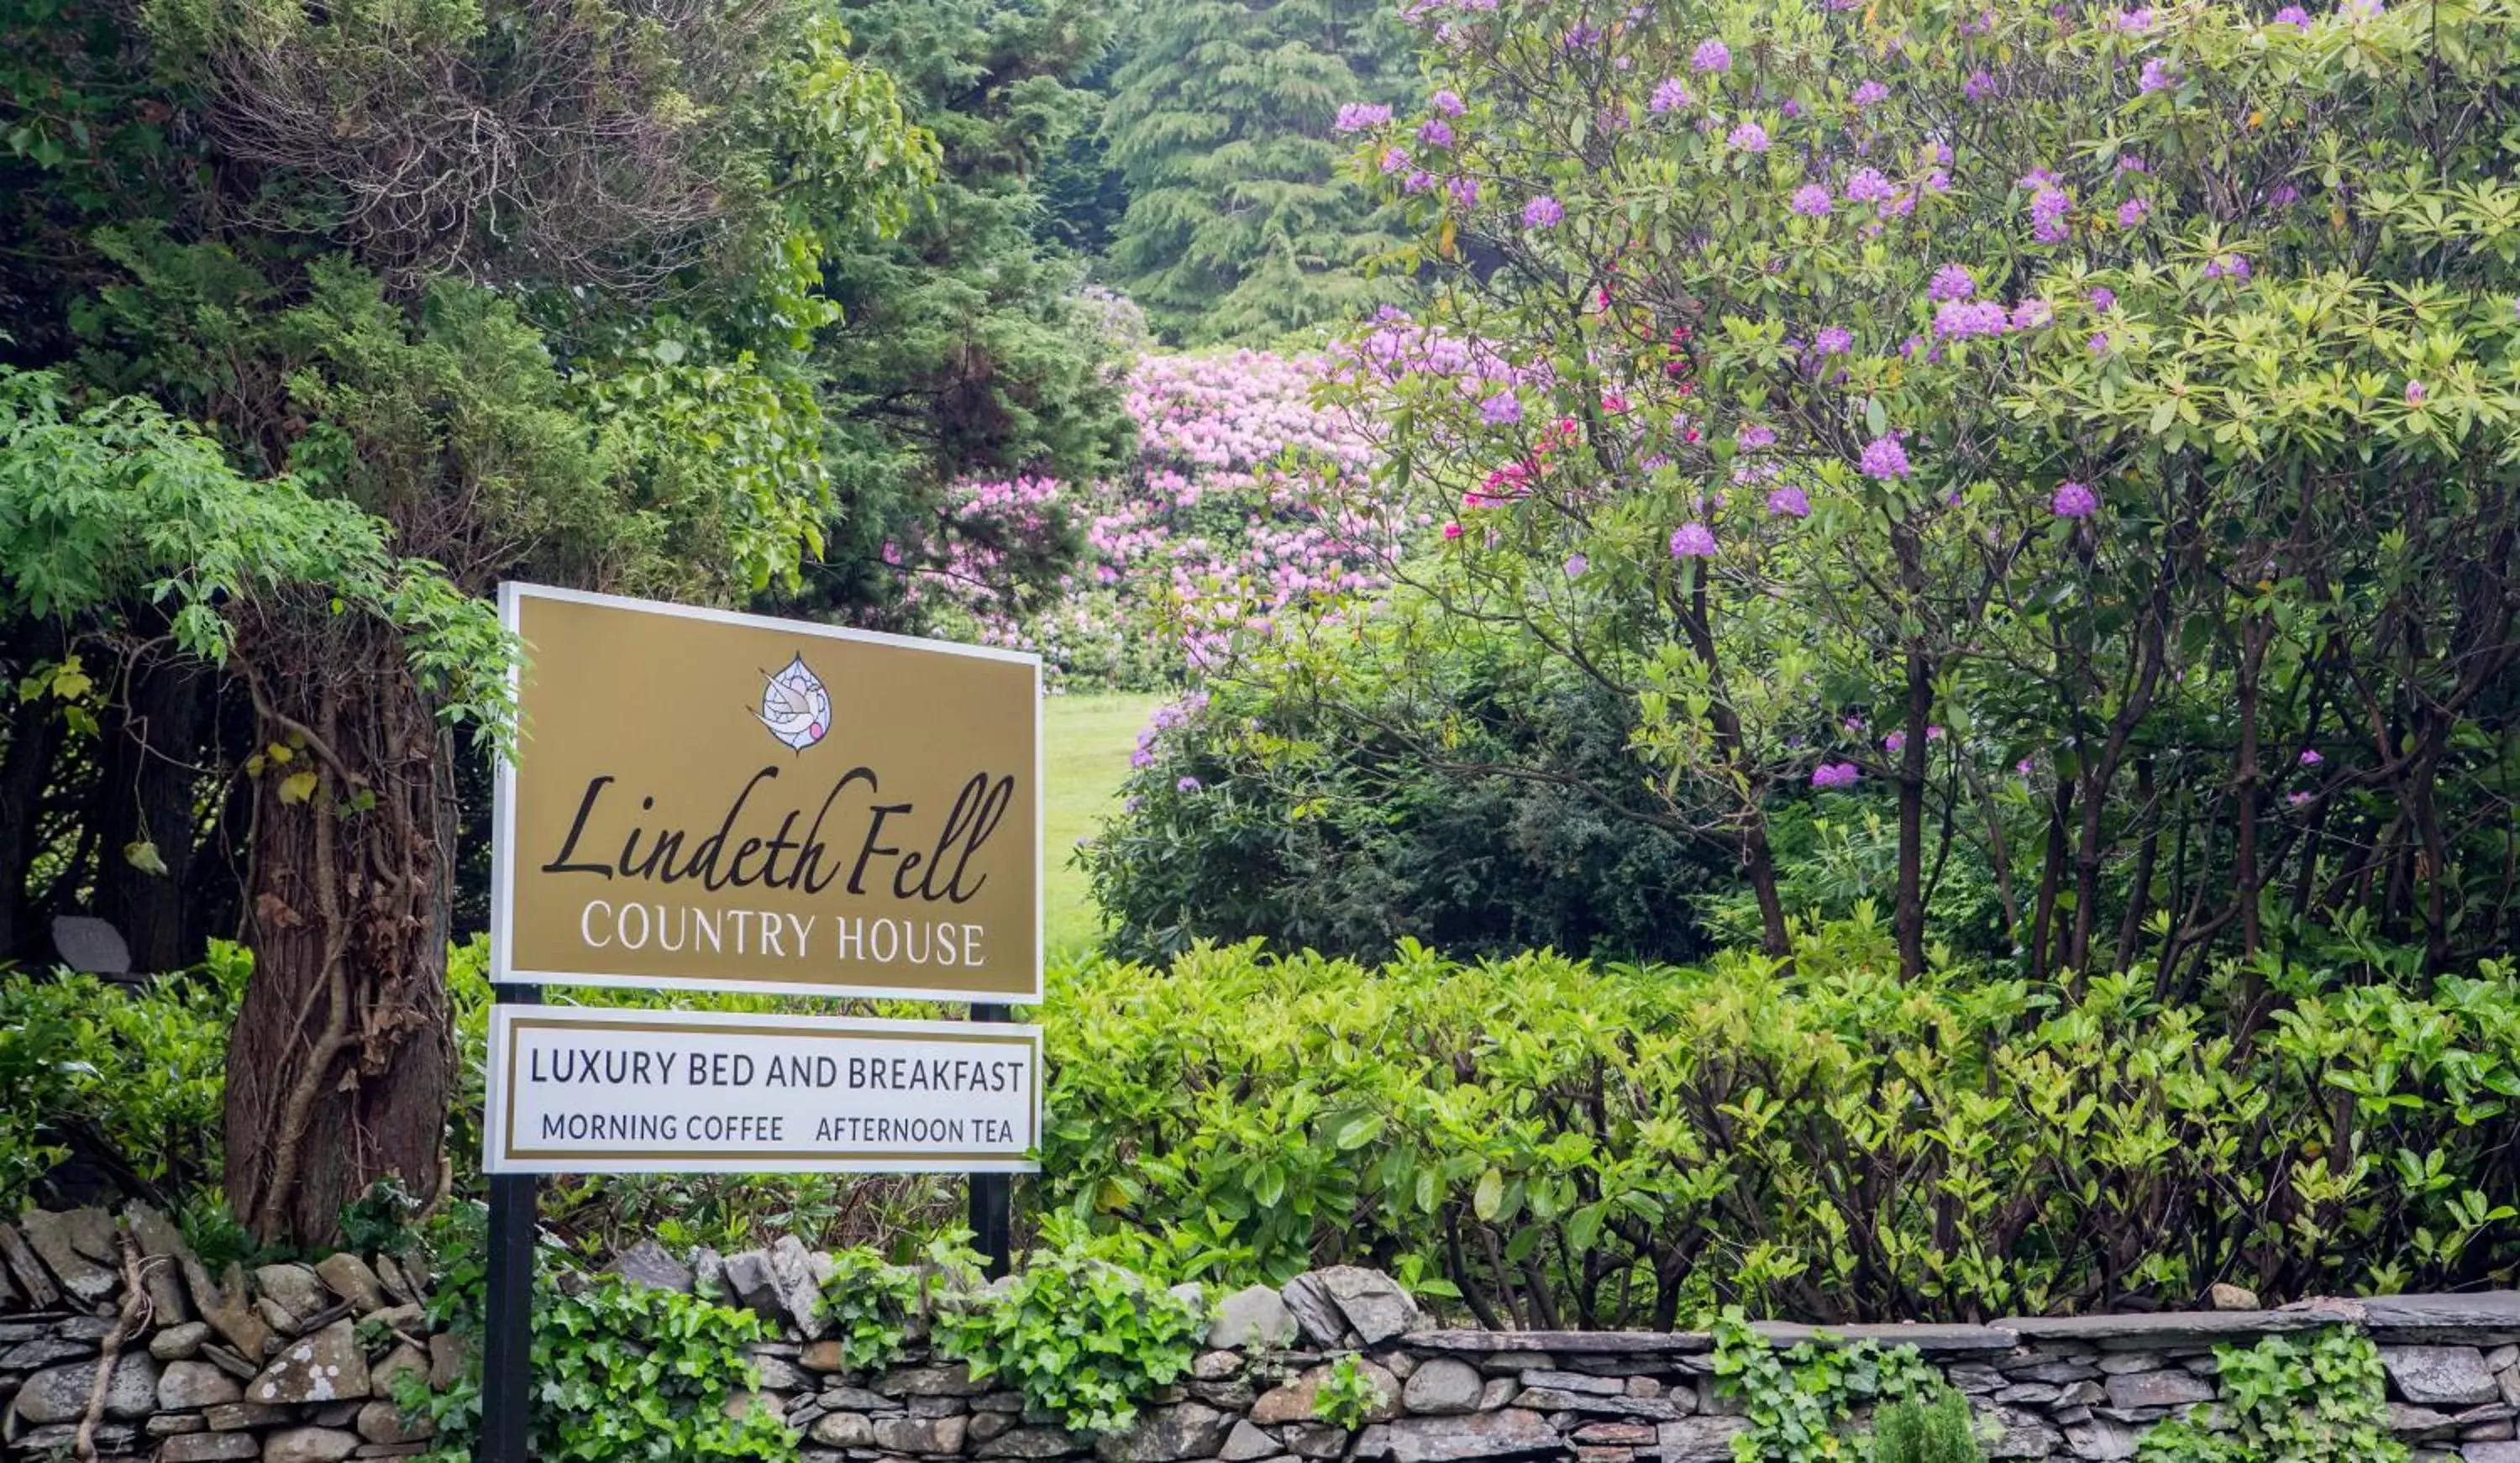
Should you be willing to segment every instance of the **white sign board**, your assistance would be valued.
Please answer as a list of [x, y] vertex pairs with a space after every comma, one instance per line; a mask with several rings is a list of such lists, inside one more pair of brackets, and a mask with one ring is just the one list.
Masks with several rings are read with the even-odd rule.
[[1040, 1133], [1041, 1045], [1036, 1026], [500, 1004], [491, 1009], [484, 1168], [491, 1173], [1031, 1172]]

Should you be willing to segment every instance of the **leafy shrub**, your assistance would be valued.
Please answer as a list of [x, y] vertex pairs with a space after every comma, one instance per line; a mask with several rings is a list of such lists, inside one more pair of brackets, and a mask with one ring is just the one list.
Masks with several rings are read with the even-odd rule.
[[1971, 1410], [1964, 1395], [1946, 1387], [1927, 1397], [1912, 1397], [1884, 1403], [1875, 1414], [1872, 1453], [1873, 1463], [1986, 1463], [1986, 1455], [1977, 1439]]
[[1139, 1404], [1187, 1372], [1206, 1323], [1204, 1307], [1158, 1289], [1126, 1270], [1077, 1253], [1036, 1251], [1013, 1281], [999, 1293], [982, 1293], [940, 1310], [933, 1335], [940, 1353], [967, 1361], [974, 1378], [1001, 1377], [1023, 1394], [1027, 1406], [1048, 1413], [1068, 1429], [1112, 1432], [1132, 1424]]
[[1314, 1417], [1349, 1432], [1361, 1429], [1374, 1410], [1394, 1400], [1364, 1370], [1354, 1352], [1339, 1355], [1315, 1395]]
[[2197, 1005], [2156, 1000], [2147, 973], [2057, 986], [1939, 969], [1906, 982], [1885, 930], [1856, 921], [1805, 935], [1790, 965], [1733, 952], [1701, 970], [1593, 966], [1543, 953], [1464, 965], [1408, 944], [1379, 970], [1311, 954], [1270, 958], [1252, 947], [1193, 950], [1163, 971], [1108, 962], [1060, 973], [1054, 988], [1043, 1202], [1102, 1232], [1114, 1256], [1157, 1272], [1283, 1280], [1323, 1255], [1372, 1257], [1410, 1285], [1500, 1323], [1657, 1326], [1722, 1304], [1821, 1321], [2085, 1311], [2131, 1297], [2182, 1305], [2226, 1277], [2279, 1297], [2483, 1283], [2520, 1264], [2520, 1225], [2502, 1196], [2520, 1189], [2507, 1135], [2520, 1076], [2520, 984], [2502, 964], [2438, 980], [2428, 998], [2386, 988], [2322, 991], [2316, 971], [2257, 970], [2286, 1001], [2245, 1043], [2227, 1034], [2239, 973]]
[[892, 1264], [872, 1249], [857, 1247], [832, 1253], [833, 1270], [821, 1289], [820, 1305], [824, 1315], [832, 1321], [845, 1371], [861, 1373], [890, 1365], [904, 1351], [910, 1319], [918, 1305], [919, 1287], [915, 1274], [906, 1267]]
[[2185, 1417], [2167, 1422], [2146, 1434], [2138, 1447], [2138, 1463], [2322, 1463], [2349, 1458], [2362, 1463], [2405, 1463], [2409, 1451], [2392, 1436], [2382, 1363], [2371, 1340], [2352, 1332], [2330, 1329], [2309, 1338], [2270, 1337], [2249, 1348], [2217, 1347], [2225, 1428], [2208, 1429]]
[[1404, 935], [1462, 956], [1545, 948], [1610, 957], [1687, 959], [1705, 953], [1694, 899], [1732, 882], [1730, 852], [1665, 820], [1661, 805], [1642, 789], [1649, 772], [1627, 746], [1631, 723], [1618, 701], [1581, 686], [1552, 687], [1500, 665], [1462, 669], [1460, 695], [1478, 709], [1446, 729], [1447, 749], [1428, 754], [1418, 710], [1376, 690], [1358, 665], [1332, 656], [1246, 686], [1220, 685], [1158, 718], [1125, 788], [1123, 808], [1085, 854], [1113, 952], [1135, 958], [1168, 958], [1197, 939], [1248, 939], [1353, 955], [1383, 952]]
[[[620, 1459], [721, 1459], [793, 1463], [798, 1441], [774, 1408], [750, 1407], [729, 1416], [729, 1401], [761, 1384], [746, 1348], [770, 1337], [761, 1315], [687, 1294], [638, 1286], [606, 1275], [563, 1288], [556, 1265], [539, 1265], [533, 1302], [531, 1362], [535, 1382], [530, 1429], [532, 1455], [556, 1463], [611, 1463]], [[396, 1400], [407, 1413], [428, 1418], [437, 1427], [431, 1463], [461, 1463], [472, 1456], [479, 1423], [484, 1228], [480, 1207], [464, 1203], [438, 1219], [433, 1231], [440, 1277], [428, 1303], [431, 1320], [469, 1339], [472, 1368], [453, 1389], [433, 1394], [416, 1373], [398, 1379]]]
[[1913, 1399], [1942, 1385], [1941, 1378], [1912, 1346], [1885, 1347], [1869, 1340], [1840, 1346], [1806, 1340], [1781, 1352], [1753, 1331], [1738, 1308], [1731, 1308], [1713, 1322], [1715, 1373], [1722, 1392], [1739, 1399], [1747, 1426], [1732, 1439], [1732, 1451], [1738, 1463], [1812, 1463], [1868, 1456], [1865, 1440], [1845, 1436], [1845, 1428], [1858, 1404]]
[[0, 976], [0, 1212], [15, 1212], [58, 1164], [74, 1154], [94, 1161], [130, 1186], [162, 1201], [219, 1173], [227, 1034], [250, 968], [250, 955], [236, 946], [216, 941], [203, 965], [130, 988], [76, 974]]

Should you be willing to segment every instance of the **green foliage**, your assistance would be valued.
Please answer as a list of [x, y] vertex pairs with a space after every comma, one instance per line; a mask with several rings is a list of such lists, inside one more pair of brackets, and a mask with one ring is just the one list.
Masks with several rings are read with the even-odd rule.
[[911, 1317], [916, 1313], [921, 1296], [918, 1278], [911, 1269], [887, 1263], [879, 1253], [863, 1246], [832, 1253], [833, 1270], [822, 1286], [820, 1303], [823, 1314], [832, 1321], [846, 1372], [865, 1373], [888, 1365], [901, 1356]]
[[1289, 332], [1343, 318], [1396, 295], [1391, 282], [1369, 279], [1364, 264], [1394, 240], [1365, 191], [1340, 174], [1344, 147], [1328, 130], [1341, 104], [1396, 100], [1411, 81], [1406, 39], [1386, 7], [1346, 8], [1317, 0], [1149, 0], [1136, 8], [1103, 127], [1108, 158], [1130, 190], [1126, 211], [1114, 233], [1109, 261], [1114, 277], [1169, 340], [1194, 344], [1225, 340], [1264, 343]]
[[99, 1160], [161, 1196], [181, 1196], [218, 1172], [227, 1027], [234, 1017], [250, 960], [222, 941], [202, 966], [131, 989], [76, 973], [0, 976], [0, 1212], [13, 1213], [35, 1196], [35, 1186], [57, 1163], [76, 1152]]
[[1987, 1463], [1967, 1397], [1954, 1389], [1943, 1387], [1922, 1397], [1914, 1396], [1881, 1404], [1875, 1411], [1872, 1445], [1872, 1463]]
[[1204, 1306], [1158, 1289], [1128, 1271], [1071, 1250], [1032, 1253], [1017, 1277], [1000, 1292], [947, 1302], [935, 1318], [934, 1341], [941, 1353], [968, 1362], [974, 1378], [999, 1378], [1023, 1393], [1027, 1406], [1051, 1414], [1061, 1426], [1088, 1432], [1114, 1432], [1134, 1422], [1139, 1405], [1187, 1372], [1207, 1320]]
[[1859, 1404], [1917, 1398], [1942, 1386], [1942, 1379], [1913, 1347], [1887, 1347], [1868, 1341], [1838, 1345], [1808, 1339], [1781, 1352], [1756, 1333], [1737, 1308], [1729, 1308], [1713, 1323], [1715, 1374], [1724, 1393], [1740, 1399], [1747, 1427], [1732, 1437], [1732, 1447], [1737, 1463], [1804, 1463], [1875, 1457], [1867, 1439], [1844, 1437], [1844, 1429]]
[[1234, 682], [1212, 681], [1205, 705], [1161, 729], [1123, 789], [1125, 803], [1083, 856], [1108, 925], [1105, 948], [1128, 958], [1166, 959], [1199, 939], [1266, 938], [1274, 945], [1369, 959], [1404, 936], [1464, 957], [1546, 948], [1603, 957], [1687, 960], [1707, 952], [1691, 904], [1735, 876], [1724, 847], [1662, 818], [1617, 699], [1489, 655], [1445, 677], [1464, 710], [1442, 729], [1445, 752], [1427, 756], [1417, 703], [1336, 650], [1294, 645], [1283, 666], [1244, 665]]
[[2387, 989], [2329, 990], [2317, 969], [2262, 971], [2283, 1003], [2244, 1046], [2225, 1031], [2236, 971], [2209, 1004], [2164, 1002], [2138, 977], [2048, 985], [1949, 968], [1903, 980], [1886, 930], [1859, 920], [1806, 934], [1787, 964], [1733, 951], [1699, 970], [1583, 964], [1545, 953], [1462, 964], [1409, 944], [1379, 969], [1312, 954], [1267, 957], [1251, 947], [1190, 950], [1165, 970], [1106, 961], [1054, 974], [1043, 1203], [1108, 1237], [1112, 1258], [1168, 1274], [1283, 1281], [1324, 1254], [1375, 1255], [1412, 1289], [1453, 1298], [1494, 1324], [1654, 1327], [1726, 1304], [1822, 1322], [2074, 1312], [2136, 1297], [2176, 1307], [2233, 1274], [2276, 1298], [2486, 1284], [2520, 1262], [2507, 1133], [2520, 1045], [2520, 984], [2503, 965], [2441, 979], [2429, 999]]
[[1378, 1383], [1364, 1371], [1356, 1354], [1341, 1354], [1331, 1365], [1315, 1396], [1314, 1417], [1350, 1432], [1363, 1428], [1372, 1413], [1395, 1400], [1385, 1394]]
[[[759, 1314], [685, 1294], [634, 1285], [610, 1276], [575, 1277], [563, 1286], [554, 1264], [539, 1266], [533, 1307], [531, 1451], [539, 1458], [594, 1463], [622, 1459], [676, 1460], [735, 1459], [792, 1463], [798, 1441], [773, 1407], [749, 1406], [731, 1416], [729, 1403], [761, 1383], [746, 1348], [769, 1337]], [[399, 1379], [396, 1400], [407, 1412], [432, 1420], [437, 1430], [431, 1458], [443, 1463], [470, 1458], [480, 1416], [478, 1365], [485, 1231], [480, 1207], [464, 1203], [435, 1223], [439, 1279], [429, 1302], [430, 1319], [469, 1339], [472, 1369], [455, 1388], [433, 1394], [416, 1373]]]
[[2309, 1337], [2272, 1336], [2249, 1348], [2217, 1347], [2221, 1406], [2211, 1428], [2192, 1418], [2172, 1418], [2146, 1433], [2138, 1445], [2138, 1463], [2316, 1463], [2348, 1458], [2375, 1463], [2404, 1463], [2410, 1453], [2393, 1435], [2382, 1364], [2373, 1342], [2359, 1333], [2331, 1328]]

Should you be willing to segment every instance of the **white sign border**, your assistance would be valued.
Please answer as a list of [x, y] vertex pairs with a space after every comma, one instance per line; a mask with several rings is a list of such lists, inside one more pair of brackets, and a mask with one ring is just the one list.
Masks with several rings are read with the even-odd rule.
[[723, 1159], [686, 1158], [628, 1167], [617, 1161], [590, 1168], [550, 1161], [509, 1159], [503, 1054], [517, 1020], [583, 1024], [651, 1023], [657, 1027], [776, 1025], [871, 1038], [949, 1037], [1028, 1042], [1032, 1049], [1031, 1078], [1033, 1152], [1045, 1132], [1043, 1096], [1047, 1079], [1042, 1030], [1038, 1025], [794, 1015], [784, 1013], [703, 1011], [635, 1007], [505, 1003], [492, 1005], [485, 1057], [485, 1099], [483, 1109], [483, 1171], [485, 1175], [847, 1174], [915, 1173], [963, 1174], [1031, 1174], [1040, 1172], [1039, 1162], [1029, 1158], [992, 1159], [951, 1154], [930, 1165], [894, 1157], [785, 1160], [766, 1167], [762, 1155], [732, 1155]]
[[[1030, 992], [960, 991], [828, 982], [691, 978], [527, 970], [511, 967], [508, 932], [514, 921], [516, 762], [508, 756], [494, 758], [489, 979], [495, 984], [736, 993], [808, 998], [904, 999], [937, 1002], [1040, 1006], [1043, 1002], [1046, 952], [1046, 789], [1041, 661], [1038, 654], [586, 592], [509, 580], [498, 585], [497, 599], [501, 627], [520, 640], [520, 600], [533, 598], [713, 622], [799, 635], [1023, 664], [1033, 668], [1033, 778], [1035, 901]], [[520, 658], [510, 665], [506, 676], [511, 705], [518, 705], [523, 666]], [[521, 757], [526, 732], [519, 706], [517, 750]]]

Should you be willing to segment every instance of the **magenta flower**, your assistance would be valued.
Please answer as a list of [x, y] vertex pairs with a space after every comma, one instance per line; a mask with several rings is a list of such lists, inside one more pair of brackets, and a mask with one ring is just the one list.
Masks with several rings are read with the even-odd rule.
[[1179, 778], [1176, 783], [1177, 791], [1185, 794], [1197, 792], [1201, 790], [1203, 785], [1198, 777], [1186, 776]]
[[[1854, 342], [1851, 331], [1837, 325], [1822, 328], [1815, 332], [1814, 344], [1822, 355], [1836, 355], [1850, 352]], [[2515, 315], [2520, 315], [2520, 304], [2515, 304]]]
[[1480, 413], [1483, 422], [1493, 426], [1512, 425], [1522, 421], [1522, 411], [1518, 399], [1509, 391], [1501, 391], [1480, 402]]
[[2321, 765], [2324, 759], [2320, 753], [2314, 749], [2305, 749], [2300, 753], [2298, 761], [2302, 767], [2316, 767]]
[[2421, 381], [2409, 379], [2405, 389], [2405, 399], [2410, 408], [2423, 406], [2427, 396], [2427, 389]]
[[1691, 557], [1702, 558], [1712, 557], [1717, 552], [1717, 543], [1710, 529], [1700, 522], [1689, 522], [1682, 525], [1672, 533], [1669, 545], [1670, 554], [1675, 559]]
[[1381, 171], [1387, 175], [1409, 168], [1411, 160], [1407, 151], [1395, 146], [1386, 149], [1379, 161]]
[[1648, 112], [1658, 115], [1688, 107], [1691, 103], [1691, 97], [1684, 82], [1679, 77], [1672, 77], [1664, 80], [1656, 86], [1648, 101]]
[[1425, 192], [1433, 186], [1434, 180], [1433, 175], [1421, 169], [1412, 171], [1403, 181], [1403, 192], [1414, 195]]
[[1867, 444], [1862, 451], [1859, 462], [1860, 470], [1877, 480], [1888, 481], [1906, 477], [1912, 472], [1912, 466], [1902, 444], [1895, 435], [1883, 435]]
[[1852, 200], [1860, 202], [1879, 202], [1894, 197], [1897, 190], [1879, 170], [1868, 166], [1857, 170], [1849, 176], [1844, 189], [1845, 196]]
[[1589, 559], [1584, 554], [1577, 553], [1569, 555], [1564, 564], [1564, 573], [1569, 579], [1578, 578], [1585, 574], [1589, 568]]
[[2272, 23], [2279, 25], [2288, 25], [2300, 30], [2308, 30], [2311, 21], [2308, 12], [2300, 5], [2285, 5], [2274, 14]]
[[1429, 118], [1419, 129], [1418, 135], [1419, 141], [1426, 146], [1440, 148], [1450, 147], [1455, 140], [1453, 131], [1449, 124], [1439, 118]]
[[1465, 111], [1465, 105], [1455, 92], [1446, 89], [1436, 91], [1429, 99], [1429, 109], [1436, 114], [1447, 117], [1460, 117]]
[[1868, 109], [1887, 100], [1891, 94], [1889, 88], [1877, 80], [1868, 79], [1857, 87], [1853, 94], [1853, 102], [1859, 108]]
[[1886, 735], [1881, 741], [1886, 752], [1896, 753], [1902, 751], [1906, 743], [1905, 731], [1894, 731]]
[[1463, 530], [1462, 525], [1457, 520], [1446, 521], [1441, 531], [1443, 538], [1447, 541], [1457, 540], [1462, 537]]
[[2013, 310], [2011, 320], [2012, 328], [2019, 331], [2042, 329], [2053, 322], [2053, 310], [2045, 298], [2031, 297], [2020, 301]]
[[1340, 107], [1332, 127], [1341, 134], [1368, 130], [1388, 123], [1392, 116], [1392, 108], [1374, 104], [1351, 103]]
[[1531, 199], [1525, 205], [1521, 215], [1524, 225], [1531, 229], [1543, 229], [1552, 227], [1562, 221], [1564, 215], [1562, 206], [1552, 196], [1542, 195]]
[[2091, 517], [2098, 509], [2098, 500], [2092, 489], [2084, 483], [2068, 480], [2056, 489], [2051, 502], [2051, 510], [2057, 517], [2077, 520]]
[[1731, 66], [1732, 59], [1729, 49], [1720, 39], [1712, 38], [1699, 42], [1692, 54], [1692, 67], [1702, 73], [1727, 71]]
[[1976, 282], [1968, 269], [1958, 263], [1945, 263], [1936, 269], [1928, 285], [1927, 298], [1939, 301], [1968, 300], [1975, 293]]
[[1465, 176], [1457, 176], [1449, 180], [1447, 186], [1449, 194], [1456, 205], [1465, 210], [1476, 206], [1479, 196], [1479, 185], [1475, 179]]
[[1938, 308], [1933, 323], [1934, 334], [1944, 338], [1964, 338], [1972, 336], [2001, 334], [2010, 329], [2009, 312], [1998, 301], [1975, 302], [1953, 300], [1944, 303]]
[[2068, 217], [2071, 205], [2069, 195], [2054, 187], [2043, 184], [2034, 192], [2030, 205], [2033, 241], [2043, 244], [2057, 244], [2065, 242], [2069, 235]]
[[1766, 506], [1770, 513], [1799, 519], [1809, 517], [1811, 506], [1805, 491], [1793, 486], [1780, 486], [1768, 493]]
[[2148, 201], [2139, 198], [2128, 200], [2121, 203], [2115, 214], [2120, 227], [2132, 229], [2142, 223], [2149, 211]]
[[2088, 342], [2090, 352], [2094, 355], [2106, 354], [2111, 346], [2111, 338], [2106, 332], [2092, 333]]
[[1805, 185], [1794, 192], [1789, 206], [1793, 213], [1808, 217], [1825, 216], [1832, 206], [1832, 198], [1826, 186], [1815, 183]]
[[1753, 451], [1774, 445], [1778, 438], [1774, 427], [1759, 423], [1748, 423], [1737, 428], [1735, 435], [1735, 446], [1744, 451]]
[[1854, 763], [1822, 763], [1814, 769], [1811, 779], [1812, 785], [1817, 789], [1841, 789], [1854, 786], [1861, 777], [1861, 771]]
[[1994, 94], [1996, 87], [1995, 79], [1989, 71], [1981, 68], [1971, 72], [1963, 81], [1963, 95], [1965, 100], [1973, 104], [1982, 102]]
[[2106, 287], [2097, 287], [2091, 290], [2088, 297], [2092, 309], [2096, 312], [2105, 312], [2113, 308], [2116, 301], [2114, 291]]
[[1770, 148], [1770, 138], [1764, 128], [1756, 121], [1744, 121], [1733, 128], [1728, 135], [1727, 143], [1733, 148], [1755, 154], [1764, 154]]
[[2177, 69], [2163, 59], [2157, 57], [2146, 60], [2139, 73], [2138, 83], [2141, 93], [2150, 94], [2169, 90], [2177, 85], [2180, 78]]

